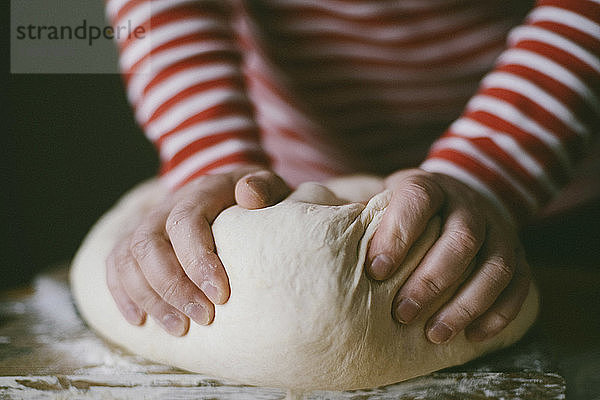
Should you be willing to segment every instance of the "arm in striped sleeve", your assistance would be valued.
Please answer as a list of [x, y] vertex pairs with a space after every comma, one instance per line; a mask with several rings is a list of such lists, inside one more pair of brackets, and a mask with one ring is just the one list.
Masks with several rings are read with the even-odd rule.
[[429, 156], [421, 166], [424, 170], [450, 175], [477, 190], [495, 203], [498, 208], [515, 221], [524, 221], [555, 195], [568, 178], [576, 160], [582, 156], [588, 143], [600, 128], [600, 2], [596, 0], [539, 0], [524, 24], [514, 29], [509, 36], [509, 47], [501, 55], [494, 70], [484, 78], [476, 95], [469, 101], [463, 114], [431, 148]]
[[[252, 116], [252, 108], [246, 95], [244, 81], [240, 67], [241, 59], [230, 23], [231, 12], [223, 1], [189, 0], [108, 0], [106, 7], [107, 13], [113, 24], [120, 54], [120, 63], [127, 89], [128, 98], [134, 109], [136, 118], [147, 136], [157, 146], [161, 160], [161, 175], [168, 186], [174, 190], [197, 176], [212, 172], [223, 172], [241, 164], [267, 165], [266, 157], [259, 145], [257, 127]], [[118, 28], [128, 26], [145, 34], [117, 38]]]

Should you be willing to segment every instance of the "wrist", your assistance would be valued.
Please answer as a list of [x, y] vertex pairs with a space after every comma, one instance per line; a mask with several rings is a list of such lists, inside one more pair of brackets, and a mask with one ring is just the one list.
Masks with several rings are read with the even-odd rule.
[[510, 207], [485, 183], [477, 177], [463, 169], [455, 165], [444, 160], [434, 159], [428, 159], [420, 165], [419, 169], [430, 173], [448, 178], [471, 190], [478, 194], [479, 197], [493, 208], [499, 215], [503, 219], [515, 227], [519, 225]]

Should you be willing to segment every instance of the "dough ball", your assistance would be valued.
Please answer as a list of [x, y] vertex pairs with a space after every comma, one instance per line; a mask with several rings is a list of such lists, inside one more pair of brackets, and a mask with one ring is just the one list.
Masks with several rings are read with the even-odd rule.
[[480, 343], [469, 343], [462, 333], [446, 345], [434, 345], [428, 342], [424, 334], [425, 323], [434, 310], [428, 310], [414, 323], [406, 327], [392, 320], [391, 308], [394, 296], [439, 235], [440, 220], [433, 219], [394, 277], [382, 282], [373, 281], [364, 273], [364, 263], [368, 244], [389, 202], [390, 193], [385, 191], [374, 196], [366, 204], [344, 200], [362, 201], [383, 188], [380, 180], [371, 178], [359, 185], [356, 180], [332, 184], [334, 192], [316, 183], [304, 183], [284, 201], [274, 206], [257, 210], [248, 210], [235, 206], [223, 211], [213, 223], [213, 232], [217, 251], [228, 273], [232, 295], [226, 305], [216, 306], [216, 318], [210, 326], [199, 326], [192, 323], [188, 334], [180, 338], [170, 336], [150, 319], [141, 327], [129, 325], [120, 314], [106, 286], [104, 261], [114, 245], [122, 236], [123, 226], [130, 226], [165, 194], [162, 188], [155, 180], [133, 189], [93, 227], [80, 248], [72, 265], [71, 280], [74, 297], [82, 316], [93, 329], [110, 341], [144, 357], [188, 370], [253, 385], [297, 389], [349, 390], [390, 384], [468, 361], [485, 353], [509, 345], [519, 339], [534, 321], [538, 307], [537, 292], [533, 284], [520, 314], [505, 330], [495, 337]]

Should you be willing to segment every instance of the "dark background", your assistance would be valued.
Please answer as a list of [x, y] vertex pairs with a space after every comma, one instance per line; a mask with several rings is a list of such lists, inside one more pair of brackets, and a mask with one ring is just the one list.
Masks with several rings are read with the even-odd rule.
[[[7, 153], [2, 164], [6, 166], [2, 174], [8, 188], [2, 196], [5, 204], [3, 225], [6, 231], [0, 261], [0, 287], [14, 286], [26, 282], [37, 271], [45, 267], [70, 260], [84, 235], [93, 223], [125, 191], [136, 183], [156, 173], [158, 167], [156, 153], [134, 122], [131, 110], [126, 100], [120, 76], [114, 74], [92, 75], [57, 75], [9, 74], [7, 91], [8, 137]], [[600, 189], [600, 162], [586, 164], [580, 174], [581, 182], [566, 198], [567, 207], [558, 205], [550, 215], [540, 219], [526, 229], [523, 236], [529, 255], [537, 260], [537, 266], [547, 260], [553, 264], [564, 260], [596, 268], [600, 255]]]
[[57, 75], [13, 74], [8, 77], [7, 97], [9, 142], [3, 164], [7, 166], [2, 175], [8, 182], [8, 189], [3, 196], [5, 217], [4, 225], [8, 230], [3, 244], [4, 250], [0, 262], [0, 286], [11, 286], [27, 281], [35, 271], [50, 265], [69, 260], [92, 223], [128, 188], [145, 178], [155, 174], [157, 167], [157, 159], [153, 147], [138, 129], [126, 100], [120, 76], [115, 74], [89, 75]]

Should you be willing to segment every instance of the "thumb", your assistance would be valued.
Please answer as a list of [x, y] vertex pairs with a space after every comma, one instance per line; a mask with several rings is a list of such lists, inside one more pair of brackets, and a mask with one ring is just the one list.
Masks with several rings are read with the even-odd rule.
[[241, 206], [248, 209], [256, 209], [266, 207], [277, 203], [285, 198], [291, 191], [289, 187], [282, 178], [271, 171], [267, 170], [260, 170], [246, 175], [239, 179], [235, 187], [235, 198], [237, 203]]
[[415, 172], [411, 174], [399, 174], [388, 179], [388, 186], [392, 191], [392, 197], [389, 204], [384, 213], [380, 224], [370, 242], [367, 257], [367, 271], [371, 277], [377, 280], [383, 280], [388, 278], [393, 274], [403, 261], [410, 249], [425, 229], [429, 221], [438, 211], [444, 202], [445, 194], [443, 190], [435, 181], [424, 175]]

